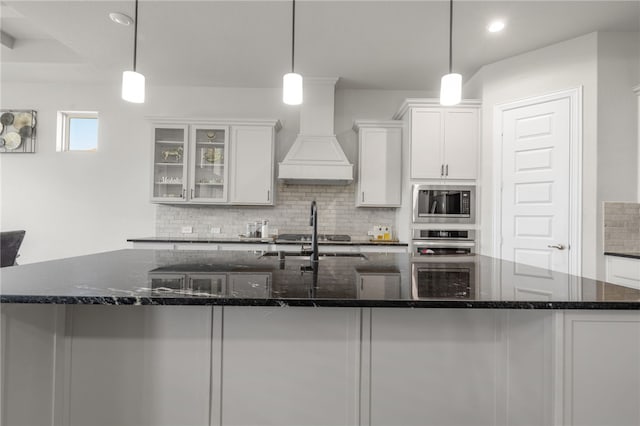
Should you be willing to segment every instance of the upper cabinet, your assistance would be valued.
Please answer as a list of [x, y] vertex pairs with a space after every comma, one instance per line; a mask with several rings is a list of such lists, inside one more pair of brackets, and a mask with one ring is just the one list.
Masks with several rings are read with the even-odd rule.
[[192, 125], [191, 129], [189, 153], [189, 183], [188, 200], [195, 202], [218, 203], [227, 201], [228, 186], [229, 126], [201, 125]]
[[273, 204], [274, 160], [274, 128], [269, 126], [232, 126], [232, 157], [235, 161], [231, 169], [232, 179], [231, 202], [238, 204]]
[[179, 204], [183, 203], [210, 204], [273, 205], [274, 195], [274, 155], [275, 133], [280, 127], [279, 121], [224, 121], [212, 123], [172, 123], [163, 121], [152, 123], [153, 146], [152, 187], [151, 201], [160, 203]]
[[356, 207], [399, 207], [401, 203], [402, 140], [402, 121], [368, 121], [362, 120], [354, 122], [354, 130], [358, 132], [358, 146], [359, 158], [358, 179], [356, 195]]
[[480, 136], [479, 115], [480, 102], [475, 101], [463, 101], [460, 105], [451, 107], [442, 107], [434, 100], [407, 99], [396, 116], [409, 121], [410, 179], [449, 179], [472, 180], [477, 179], [479, 134]]

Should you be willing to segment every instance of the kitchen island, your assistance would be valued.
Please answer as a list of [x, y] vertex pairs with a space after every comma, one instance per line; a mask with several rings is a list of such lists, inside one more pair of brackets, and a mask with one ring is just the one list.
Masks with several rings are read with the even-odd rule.
[[[584, 278], [570, 277], [481, 256], [462, 257], [457, 260], [416, 260], [405, 254], [374, 254], [322, 257], [314, 269], [307, 259], [270, 252], [167, 250], [125, 250], [3, 269], [1, 273], [3, 424], [128, 425], [369, 425], [640, 425], [640, 291]], [[505, 270], [521, 271], [521, 282], [502, 282]]]

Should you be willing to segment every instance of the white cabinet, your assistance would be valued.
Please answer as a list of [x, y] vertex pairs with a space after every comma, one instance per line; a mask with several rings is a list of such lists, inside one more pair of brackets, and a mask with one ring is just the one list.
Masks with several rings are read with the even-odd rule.
[[627, 258], [615, 256], [606, 256], [606, 282], [633, 288], [640, 289], [640, 259]]
[[356, 308], [232, 307], [224, 307], [222, 357], [222, 382], [214, 384], [222, 391], [221, 424], [226, 426], [237, 425], [300, 425], [357, 425], [359, 372], [358, 366], [360, 341], [359, 324], [360, 310]]
[[606, 425], [615, 426], [640, 425], [640, 411], [638, 403], [640, 398], [640, 315], [636, 312], [588, 311], [565, 312], [564, 327], [564, 359], [558, 361], [564, 370], [563, 391], [563, 419], [555, 424], [578, 426], [595, 426]]
[[410, 175], [410, 179], [459, 179], [472, 180], [477, 178], [478, 149], [480, 129], [479, 124], [479, 113], [480, 103], [476, 101], [464, 101], [459, 105], [452, 107], [441, 107], [436, 100], [426, 99], [407, 99], [394, 118], [402, 118], [409, 117]]
[[356, 195], [356, 207], [399, 207], [401, 203], [402, 140], [402, 121], [356, 121], [353, 129], [358, 132], [359, 161], [358, 184]]
[[231, 202], [238, 204], [273, 204], [274, 160], [274, 128], [270, 126], [233, 126], [232, 131], [231, 159], [233, 163], [231, 167], [232, 179]]
[[[633, 88], [634, 92], [637, 96], [637, 109], [638, 115], [637, 119], [638, 127], [638, 153], [637, 164], [640, 165], [640, 85]], [[640, 167], [638, 167], [637, 181], [638, 187], [638, 191], [637, 200], [640, 200]]]
[[187, 187], [188, 171], [186, 156], [188, 149], [188, 126], [176, 124], [158, 124], [153, 127], [152, 179], [151, 200], [158, 202], [170, 202], [175, 203], [187, 201]]
[[275, 133], [280, 127], [280, 122], [271, 120], [249, 121], [226, 120], [212, 123], [159, 121], [152, 124], [153, 131], [152, 202], [174, 204], [192, 203], [196, 204], [274, 205], [274, 155]]
[[229, 282], [228, 295], [232, 297], [245, 297], [266, 298], [270, 296], [271, 280], [271, 273], [229, 273]]
[[229, 128], [225, 126], [205, 125], [191, 125], [189, 152], [189, 166], [188, 170], [189, 180], [188, 200], [192, 202], [219, 203], [226, 202], [228, 190]]
[[358, 272], [358, 286], [357, 293], [359, 299], [375, 300], [380, 299], [384, 300], [393, 299], [400, 299], [402, 296], [401, 275], [399, 272], [379, 273], [374, 273]]

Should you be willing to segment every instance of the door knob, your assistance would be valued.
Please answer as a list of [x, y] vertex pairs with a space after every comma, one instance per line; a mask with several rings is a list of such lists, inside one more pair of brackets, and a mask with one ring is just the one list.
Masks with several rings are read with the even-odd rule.
[[552, 244], [554, 245], [549, 245], [546, 247], [550, 248], [554, 248], [560, 250], [564, 250], [565, 248], [565, 246], [561, 244]]

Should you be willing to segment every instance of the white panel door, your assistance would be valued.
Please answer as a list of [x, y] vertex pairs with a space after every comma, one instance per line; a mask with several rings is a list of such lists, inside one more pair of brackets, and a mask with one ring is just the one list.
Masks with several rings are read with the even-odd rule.
[[444, 117], [445, 122], [444, 147], [444, 155], [445, 177], [456, 179], [477, 179], [477, 164], [478, 128], [478, 109], [454, 109], [446, 110]]
[[273, 128], [269, 126], [233, 126], [231, 146], [232, 154], [232, 191], [231, 202], [247, 204], [273, 204], [273, 160], [274, 156], [273, 133]]
[[[565, 295], [568, 291], [568, 279], [566, 275], [552, 272], [568, 273], [569, 261], [569, 220], [570, 112], [570, 99], [564, 98], [555, 100], [535, 103], [504, 111], [502, 118], [502, 237], [501, 258], [518, 264], [503, 263], [503, 290], [512, 291], [515, 299], [543, 299]], [[544, 286], [529, 277], [546, 279]]]
[[360, 136], [359, 192], [356, 204], [362, 206], [399, 206], [401, 201], [401, 128], [386, 129], [382, 128], [362, 128]]
[[442, 118], [443, 110], [439, 108], [417, 108], [412, 110], [411, 139], [411, 179], [441, 178], [444, 167], [442, 157], [443, 131], [444, 121]]

